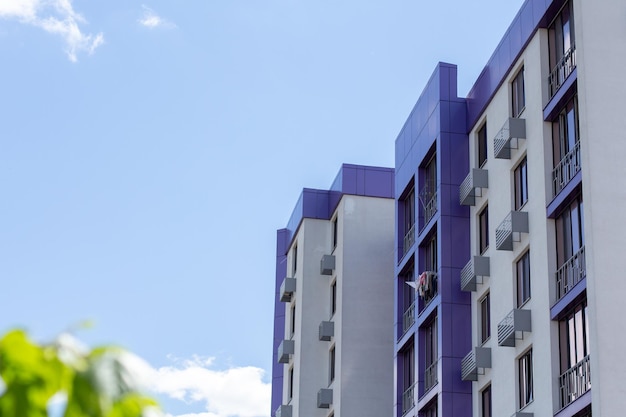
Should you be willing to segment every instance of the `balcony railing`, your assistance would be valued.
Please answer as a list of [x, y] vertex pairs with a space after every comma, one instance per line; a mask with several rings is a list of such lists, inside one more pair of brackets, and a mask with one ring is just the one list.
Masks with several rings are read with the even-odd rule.
[[515, 332], [531, 332], [531, 310], [514, 309], [497, 325], [498, 346], [505, 346], [514, 347], [516, 343], [516, 339]]
[[402, 398], [402, 412], [403, 416], [405, 414], [415, 406], [415, 402], [414, 395], [415, 384], [412, 384], [409, 388], [404, 391]]
[[436, 188], [432, 185], [426, 185], [422, 190], [419, 195], [420, 201], [422, 205], [423, 209], [423, 226], [424, 228], [433, 217], [437, 211], [437, 192]]
[[434, 362], [429, 365], [425, 370], [424, 375], [424, 393], [428, 392], [432, 388], [438, 383], [438, 361], [434, 359]]
[[[520, 241], [519, 233], [528, 233], [529, 231], [528, 212], [511, 211], [496, 229], [496, 249], [501, 250], [506, 250], [513, 251], [513, 241]], [[517, 239], [515, 239], [516, 235], [517, 233]]]
[[581, 169], [580, 143], [578, 140], [573, 148], [565, 155], [557, 166], [553, 170], [553, 187], [554, 197], [558, 194]]
[[590, 355], [588, 355], [571, 368], [564, 372], [559, 378], [560, 386], [561, 408], [565, 407], [588, 391], [591, 387]]
[[[511, 149], [517, 149], [517, 139], [526, 139], [526, 126], [525, 119], [517, 118], [508, 118], [503, 126], [494, 138], [494, 154], [495, 158], [504, 159], [510, 159], [511, 155]], [[513, 139], [515, 139], [515, 144], [512, 143]]]
[[413, 302], [406, 310], [403, 315], [403, 333], [407, 331], [415, 322], [415, 302]]
[[566, 294], [579, 282], [586, 276], [585, 248], [583, 247], [559, 268], [556, 273], [557, 301], [561, 299]]
[[571, 48], [566, 52], [551, 72], [548, 79], [550, 94], [551, 99], [564, 82], [576, 67], [576, 54], [575, 45], [572, 44]]
[[414, 223], [406, 233], [404, 237], [403, 244], [403, 256], [408, 252], [415, 242], [415, 225]]
[[477, 189], [488, 188], [488, 171], [483, 169], [472, 169], [459, 187], [459, 200], [461, 205], [466, 205], [473, 206], [477, 197], [482, 195], [477, 193]]
[[462, 380], [467, 381], [478, 381], [478, 368], [491, 368], [491, 348], [476, 347], [470, 351], [461, 362], [461, 372]]
[[476, 291], [477, 277], [490, 276], [490, 268], [489, 257], [475, 256], [465, 265], [460, 274], [461, 280], [461, 291]]

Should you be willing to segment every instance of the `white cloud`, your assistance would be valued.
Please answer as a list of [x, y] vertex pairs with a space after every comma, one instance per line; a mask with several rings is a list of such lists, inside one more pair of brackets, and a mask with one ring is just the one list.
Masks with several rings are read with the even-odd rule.
[[40, 28], [49, 33], [60, 36], [65, 42], [65, 51], [70, 61], [76, 62], [78, 52], [84, 52], [91, 54], [105, 41], [102, 32], [96, 35], [83, 33], [80, 28], [80, 24], [86, 24], [85, 18], [74, 10], [71, 0], [0, 0], [0, 18], [15, 19], [25, 24], [29, 24]]
[[145, 5], [141, 5], [144, 11], [142, 17], [138, 19], [138, 23], [148, 28], [152, 29], [161, 27], [162, 28], [174, 28], [177, 26], [169, 21], [157, 15], [155, 11]]
[[270, 383], [263, 382], [265, 371], [259, 368], [250, 366], [244, 367], [232, 367], [222, 370], [216, 368], [214, 358], [204, 358], [196, 356], [188, 360], [176, 360], [174, 365], [162, 367], [156, 369], [136, 357], [132, 356], [125, 362], [135, 375], [142, 375], [143, 384], [153, 392], [186, 402], [188, 404], [199, 403], [204, 409], [201, 413], [180, 415], [175, 417], [268, 417], [270, 405], [271, 389]]

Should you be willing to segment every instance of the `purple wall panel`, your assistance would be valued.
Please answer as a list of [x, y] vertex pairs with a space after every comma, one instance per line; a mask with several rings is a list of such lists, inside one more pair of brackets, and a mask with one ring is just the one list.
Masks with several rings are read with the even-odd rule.
[[270, 415], [274, 416], [274, 411], [281, 405], [282, 399], [283, 371], [283, 365], [278, 363], [277, 352], [278, 347], [284, 336], [285, 318], [285, 308], [283, 304], [279, 299], [279, 290], [287, 272], [287, 258], [285, 254], [288, 248], [289, 242], [291, 237], [288, 229], [281, 229], [277, 231], [276, 242], [276, 259], [274, 309], [274, 326], [272, 354], [272, 378], [271, 411]]

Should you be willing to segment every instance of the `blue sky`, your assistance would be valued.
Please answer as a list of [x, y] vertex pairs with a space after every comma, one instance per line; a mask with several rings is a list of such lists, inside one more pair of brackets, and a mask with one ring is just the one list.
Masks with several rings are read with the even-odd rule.
[[393, 167], [394, 140], [438, 60], [459, 65], [459, 94], [465, 96], [523, 1], [496, 0], [423, 2], [406, 0], [380, 2], [267, 0], [191, 1], [0, 0], [0, 252], [0, 332], [17, 326], [27, 328], [36, 339], [46, 341], [79, 321], [93, 320], [95, 328], [78, 332], [78, 337], [91, 345], [119, 343], [145, 358], [159, 377], [153, 388], [170, 414], [203, 417], [268, 417], [273, 309], [275, 230], [285, 226], [302, 187], [328, 188], [342, 162]]

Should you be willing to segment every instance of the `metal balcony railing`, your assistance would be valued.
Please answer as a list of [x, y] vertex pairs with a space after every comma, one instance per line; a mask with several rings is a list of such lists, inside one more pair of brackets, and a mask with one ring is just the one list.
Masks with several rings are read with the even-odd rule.
[[461, 290], [464, 291], [476, 291], [477, 277], [490, 276], [490, 268], [489, 257], [475, 256], [465, 265], [460, 274]]
[[531, 331], [531, 310], [514, 309], [497, 325], [498, 345], [501, 346], [505, 346], [514, 347], [516, 343], [516, 337], [515, 333], [518, 332]]
[[[513, 250], [513, 241], [520, 241], [519, 233], [528, 233], [529, 231], [528, 212], [511, 211], [496, 229], [496, 249], [501, 250]], [[518, 234], [515, 240], [516, 234]]]
[[438, 196], [437, 190], [434, 185], [428, 184], [423, 187], [423, 188], [419, 194], [419, 198], [423, 208], [423, 226], [424, 228], [437, 212], [437, 194]]
[[558, 269], [555, 275], [556, 277], [557, 301], [567, 294], [572, 288], [586, 276], [585, 246], [583, 246], [569, 259]]
[[403, 244], [403, 257], [408, 252], [415, 242], [415, 225], [414, 223], [406, 233], [404, 237]]
[[406, 310], [403, 315], [403, 333], [405, 333], [415, 322], [415, 302], [413, 302]]
[[477, 193], [477, 189], [488, 188], [488, 171], [483, 169], [472, 169], [459, 187], [459, 201], [461, 205], [467, 205], [471, 206], [475, 205], [476, 197], [483, 195]]
[[428, 392], [432, 388], [438, 383], [438, 361], [434, 360], [425, 370], [424, 375], [424, 393]]
[[554, 196], [558, 195], [558, 194], [581, 169], [580, 144], [578, 140], [573, 148], [565, 155], [557, 166], [553, 170], [553, 188]]
[[478, 372], [479, 368], [491, 368], [491, 348], [476, 347], [470, 351], [461, 362], [461, 372], [462, 380], [467, 381], [478, 381]]
[[561, 402], [561, 408], [565, 407], [588, 391], [591, 387], [591, 380], [590, 357], [588, 354], [579, 362], [571, 368], [564, 372], [559, 378]]
[[550, 94], [550, 98], [552, 98], [564, 82], [576, 67], [576, 51], [575, 46], [573, 43], [570, 48], [563, 56], [550, 73], [548, 77], [548, 81]]
[[[508, 118], [503, 126], [494, 138], [494, 154], [495, 158], [504, 159], [510, 159], [511, 155], [511, 149], [517, 149], [517, 139], [526, 139], [526, 128], [525, 119], [517, 118]], [[515, 144], [513, 145], [512, 139], [515, 139]]]
[[415, 384], [412, 384], [409, 388], [405, 390], [402, 396], [402, 412], [403, 416], [405, 414], [415, 406], [415, 401], [414, 394]]
[[276, 416], [274, 417], [292, 417], [292, 406], [290, 405], [280, 405], [276, 410], [274, 415]]

